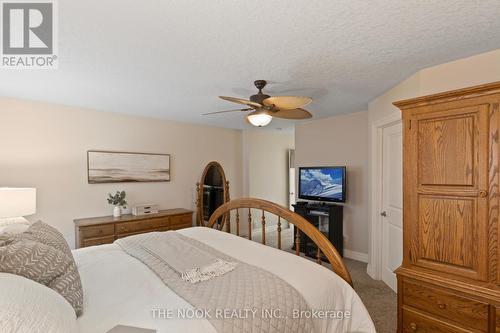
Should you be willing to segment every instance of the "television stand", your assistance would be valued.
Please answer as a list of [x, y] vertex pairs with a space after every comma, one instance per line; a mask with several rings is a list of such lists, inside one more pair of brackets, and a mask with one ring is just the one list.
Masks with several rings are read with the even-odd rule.
[[[295, 212], [303, 217], [307, 220], [321, 232], [325, 235], [334, 246], [343, 258], [343, 206], [338, 204], [322, 203], [297, 202], [297, 203], [293, 205]], [[313, 241], [302, 232], [295, 228], [295, 237], [297, 232], [300, 232], [300, 252], [303, 252], [307, 256], [316, 258], [317, 252], [317, 248]], [[322, 259], [326, 260], [323, 255]], [[294, 243], [293, 249], [295, 249], [295, 245]]]

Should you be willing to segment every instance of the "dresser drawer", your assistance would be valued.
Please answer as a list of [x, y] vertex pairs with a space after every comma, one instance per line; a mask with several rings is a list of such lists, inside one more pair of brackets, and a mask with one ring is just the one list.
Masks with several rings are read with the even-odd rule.
[[186, 214], [182, 215], [172, 216], [170, 219], [170, 224], [171, 229], [175, 230], [176, 229], [180, 229], [190, 227], [192, 226], [192, 214]]
[[107, 225], [102, 225], [90, 226], [80, 227], [80, 233], [82, 238], [93, 238], [98, 237], [109, 236], [114, 235], [115, 229], [115, 228], [114, 224], [109, 224]]
[[403, 308], [403, 322], [402, 333], [473, 333], [477, 331], [472, 331], [456, 326], [455, 325], [427, 315], [405, 308]]
[[118, 223], [116, 226], [116, 230], [117, 234], [127, 234], [134, 233], [142, 231], [146, 232], [152, 229], [168, 226], [169, 222], [169, 218], [157, 218], [155, 219], [150, 219], [130, 222]]
[[94, 238], [88, 239], [84, 239], [82, 242], [82, 247], [94, 246], [98, 245], [109, 244], [113, 243], [115, 239], [114, 236], [107, 236], [109, 237]]
[[171, 230], [171, 227], [165, 226], [167, 227], [163, 227], [155, 229], [152, 231], [159, 232], [163, 232]]
[[403, 304], [408, 305], [439, 317], [451, 320], [465, 326], [483, 331], [487, 331], [488, 325], [488, 304], [483, 303], [458, 296], [448, 292], [435, 288], [426, 287], [415, 283], [404, 281], [403, 286]]

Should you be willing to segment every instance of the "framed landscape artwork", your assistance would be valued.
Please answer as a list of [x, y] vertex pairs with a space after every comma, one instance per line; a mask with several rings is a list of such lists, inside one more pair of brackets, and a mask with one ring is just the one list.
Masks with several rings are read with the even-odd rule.
[[123, 152], [96, 151], [87, 151], [88, 177], [88, 184], [109, 183], [132, 182], [163, 182], [170, 181], [170, 154], [164, 154], [139, 153]]

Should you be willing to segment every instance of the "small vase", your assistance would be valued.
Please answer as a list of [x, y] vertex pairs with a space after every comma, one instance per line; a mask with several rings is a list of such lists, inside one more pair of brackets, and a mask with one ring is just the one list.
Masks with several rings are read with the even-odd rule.
[[113, 216], [116, 217], [121, 217], [121, 207], [119, 206], [115, 206], [113, 212]]

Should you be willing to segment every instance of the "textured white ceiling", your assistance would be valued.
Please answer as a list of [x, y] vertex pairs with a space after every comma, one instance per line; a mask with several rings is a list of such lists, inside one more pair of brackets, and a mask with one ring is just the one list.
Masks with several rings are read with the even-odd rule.
[[[315, 100], [308, 108], [316, 118], [363, 110], [369, 101], [414, 72], [422, 68], [479, 53], [500, 47], [500, 2], [496, 0], [276, 0], [105, 0], [59, 0], [59, 69], [54, 71], [32, 70], [0, 70], [0, 95], [53, 102], [100, 110], [126, 113], [235, 128], [247, 126], [239, 113], [202, 117], [200, 113], [229, 109], [236, 105], [217, 99], [218, 95], [246, 97], [254, 93], [253, 82], [257, 78], [271, 81], [266, 93], [311, 95]], [[280, 126], [290, 123], [285, 121], [273, 125]]]

